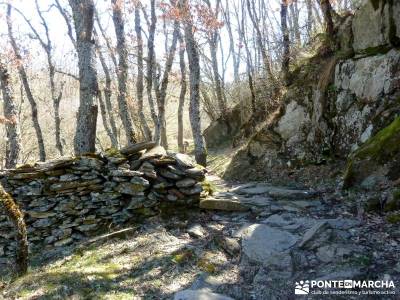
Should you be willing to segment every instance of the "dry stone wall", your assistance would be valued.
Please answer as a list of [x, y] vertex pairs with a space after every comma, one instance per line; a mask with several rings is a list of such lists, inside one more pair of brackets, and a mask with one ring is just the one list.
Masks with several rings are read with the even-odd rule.
[[[205, 177], [205, 169], [198, 166], [186, 155], [166, 152], [163, 148], [152, 143], [141, 143], [120, 150], [110, 150], [102, 154], [62, 158], [33, 165], [26, 165], [14, 170], [7, 170], [0, 173], [0, 179], [5, 188], [14, 198], [24, 212], [31, 252], [78, 243], [110, 227], [118, 228], [128, 224], [138, 222], [149, 216], [156, 215], [163, 205], [197, 205], [203, 190], [201, 183]], [[12, 257], [15, 251], [14, 228], [7, 218], [4, 211], [0, 207], [0, 265]]]

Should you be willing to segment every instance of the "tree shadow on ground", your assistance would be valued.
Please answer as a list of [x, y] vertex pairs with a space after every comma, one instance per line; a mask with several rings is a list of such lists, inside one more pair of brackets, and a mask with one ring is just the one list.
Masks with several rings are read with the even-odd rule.
[[[215, 250], [216, 246], [215, 237], [222, 234], [217, 230], [208, 228], [206, 236], [192, 239], [176, 228], [189, 226], [192, 221], [207, 224], [207, 214], [196, 213], [177, 216], [170, 214], [168, 223], [158, 218], [144, 224], [135, 232], [131, 232], [123, 237], [101, 240], [84, 247], [75, 248], [71, 247], [54, 253], [40, 254], [33, 257], [30, 271], [28, 275], [14, 281], [4, 288], [3, 294], [11, 298], [26, 295], [32, 297], [26, 299], [101, 299], [106, 296], [121, 299], [138, 297], [145, 299], [171, 299], [175, 291], [190, 288], [201, 274], [208, 273], [216, 276], [222, 271], [230, 267], [231, 259], [236, 261], [239, 257], [233, 257], [222, 263], [205, 263], [201, 256], [202, 251]], [[146, 240], [150, 235], [160, 236], [159, 244], [163, 244], [162, 236], [163, 232], [171, 240], [166, 242], [166, 247], [171, 242], [172, 251], [168, 251], [157, 249], [161, 245], [152, 245], [153, 239]], [[173, 245], [175, 238], [177, 242], [184, 241], [180, 244]], [[146, 242], [141, 244], [141, 238]], [[170, 230], [164, 228], [175, 228]], [[121, 256], [123, 260], [118, 261]]]

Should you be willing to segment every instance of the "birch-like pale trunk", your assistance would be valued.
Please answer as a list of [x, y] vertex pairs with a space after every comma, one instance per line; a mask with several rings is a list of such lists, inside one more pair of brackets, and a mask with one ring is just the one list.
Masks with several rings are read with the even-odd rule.
[[19, 48], [13, 35], [13, 28], [11, 18], [11, 12], [12, 8], [10, 4], [7, 5], [7, 22], [8, 34], [12, 48], [13, 48], [14, 54], [17, 61], [17, 66], [18, 70], [26, 95], [31, 107], [31, 116], [38, 144], [39, 152], [39, 157], [41, 161], [46, 161], [46, 155], [44, 143], [43, 136], [41, 128], [38, 117], [38, 113], [37, 104], [35, 99], [32, 93], [25, 68], [23, 64], [22, 56], [21, 56]]
[[329, 1], [330, 0], [319, 0], [319, 2], [321, 9], [323, 13], [326, 28], [326, 32], [329, 38], [331, 38], [333, 41], [334, 33], [334, 26], [332, 18], [332, 7]]
[[152, 140], [152, 134], [147, 122], [143, 109], [143, 102], [144, 80], [144, 74], [143, 67], [144, 69], [143, 58], [143, 40], [141, 30], [142, 30], [141, 26], [140, 9], [139, 4], [135, 9], [135, 28], [137, 44], [137, 67], [138, 69], [136, 81], [136, 92], [138, 104], [138, 112], [144, 136], [146, 141]]
[[189, 112], [190, 120], [194, 142], [195, 154], [196, 162], [201, 165], [206, 166], [207, 162], [207, 153], [201, 127], [200, 108], [200, 61], [199, 54], [193, 31], [193, 25], [189, 7], [188, 4], [188, 0], [181, 0], [180, 4], [181, 10], [183, 10], [185, 18], [184, 23], [184, 28], [186, 48], [188, 58], [189, 66], [190, 90], [190, 99]]
[[[259, 24], [258, 19], [256, 14], [256, 10], [254, 6], [254, 2], [247, 0], [246, 2], [249, 15], [251, 21], [255, 30], [256, 35], [256, 39], [255, 41], [257, 45], [259, 50], [260, 50], [263, 63], [263, 65], [270, 80], [274, 83], [276, 83], [276, 81], [274, 75], [272, 71], [271, 61], [269, 53], [267, 51]], [[257, 59], [254, 60], [257, 61]]]
[[179, 152], [183, 153], [184, 152], [183, 129], [183, 113], [185, 101], [186, 92], [187, 88], [186, 77], [185, 51], [184, 42], [182, 37], [180, 33], [179, 32], [180, 51], [179, 49], [179, 61], [181, 76], [180, 84], [181, 88], [179, 97], [178, 114], [178, 137], [177, 135], [178, 142], [178, 146]]
[[153, 75], [155, 71], [155, 57], [154, 44], [156, 25], [157, 21], [155, 9], [155, 0], [150, 0], [151, 13], [150, 20], [149, 32], [147, 44], [147, 51], [148, 55], [147, 58], [146, 81], [146, 87], [147, 97], [150, 109], [151, 117], [153, 121], [154, 127], [156, 128], [158, 120], [156, 111], [152, 92], [153, 88]]
[[169, 82], [169, 75], [171, 71], [173, 61], [175, 56], [179, 34], [179, 22], [175, 21], [173, 26], [174, 28], [171, 45], [169, 49], [163, 75], [160, 86], [157, 88], [158, 90], [156, 94], [157, 98], [158, 114], [158, 120], [157, 125], [159, 134], [156, 134], [155, 137], [157, 143], [162, 145], [164, 148], [168, 149], [168, 144], [166, 130], [166, 117], [165, 113], [167, 90]]
[[8, 169], [15, 168], [19, 160], [21, 149], [20, 133], [18, 119], [18, 112], [15, 103], [12, 88], [10, 82], [10, 76], [7, 68], [4, 62], [0, 60], [0, 87], [2, 92], [3, 98], [3, 111], [5, 119], [5, 124], [7, 140], [6, 145], [6, 154], [5, 167]]
[[[95, 29], [94, 31], [95, 43], [96, 51], [98, 55], [103, 71], [105, 75], [105, 86], [103, 90], [104, 98], [107, 100], [104, 100], [101, 91], [99, 91], [99, 97], [100, 111], [102, 118], [103, 124], [108, 136], [109, 136], [113, 148], [118, 148], [118, 135], [116, 126], [114, 118], [112, 113], [111, 102], [111, 82], [112, 84], [111, 78], [110, 71], [107, 64], [99, 44], [99, 39]], [[109, 102], [110, 107], [108, 110], [106, 103]]]
[[287, 24], [287, 17], [288, 1], [286, 0], [282, 0], [281, 3], [281, 9], [280, 13], [281, 21], [281, 28], [283, 39], [283, 45], [282, 66], [282, 70], [283, 78], [286, 84], [288, 84], [290, 56], [290, 45], [289, 32]]
[[55, 133], [55, 144], [56, 148], [62, 157], [64, 153], [61, 136], [61, 128], [60, 107], [60, 103], [62, 98], [63, 92], [63, 88], [64, 84], [62, 82], [57, 92], [55, 80], [55, 66], [53, 60], [53, 48], [52, 43], [50, 38], [49, 29], [48, 25], [45, 19], [39, 6], [38, 0], [35, 1], [36, 10], [41, 20], [42, 25], [45, 33], [45, 39], [42, 38], [38, 32], [33, 26], [29, 20], [24, 17], [28, 24], [31, 28], [34, 34], [39, 41], [42, 48], [46, 54], [48, 66], [51, 97], [53, 102], [54, 117]]
[[111, 0], [113, 14], [112, 15], [117, 41], [117, 51], [119, 60], [118, 63], [118, 70], [117, 74], [118, 84], [118, 94], [117, 98], [121, 120], [125, 130], [126, 138], [128, 144], [132, 144], [136, 143], [136, 137], [135, 133], [128, 103], [127, 81], [128, 77], [128, 54], [126, 42], [125, 31], [125, 22], [123, 17], [122, 8], [123, 2], [116, 0]]
[[307, 18], [306, 26], [307, 30], [308, 39], [310, 40], [312, 35], [313, 27], [313, 9], [311, 0], [306, 0]]
[[76, 155], [95, 152], [97, 119], [98, 109], [97, 102], [98, 90], [97, 74], [95, 56], [95, 46], [93, 38], [94, 12], [94, 4], [93, 0], [68, 0], [72, 9], [75, 27], [78, 58], [80, 93], [80, 103], [77, 118], [77, 123], [74, 141], [74, 149]]

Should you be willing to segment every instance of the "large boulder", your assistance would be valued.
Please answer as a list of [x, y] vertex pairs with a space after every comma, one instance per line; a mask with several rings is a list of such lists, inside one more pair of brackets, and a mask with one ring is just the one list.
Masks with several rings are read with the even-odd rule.
[[344, 186], [348, 187], [360, 184], [367, 188], [374, 187], [367, 183], [373, 182], [375, 186], [391, 180], [394, 181], [400, 179], [400, 117], [398, 117], [388, 126], [380, 131], [357, 150], [349, 159], [347, 168], [344, 179]]
[[250, 106], [245, 105], [245, 103], [241, 103], [233, 107], [228, 113], [216, 120], [211, 123], [204, 131], [204, 137], [208, 148], [218, 148], [231, 145], [235, 137], [239, 132], [243, 124], [245, 124], [250, 119], [251, 115], [249, 108]]
[[356, 60], [352, 59], [345, 60], [336, 65], [334, 83], [337, 94], [336, 100], [333, 104], [335, 109], [336, 115], [333, 121], [338, 133], [334, 136], [335, 152], [344, 157], [351, 151], [356, 149], [359, 145], [363, 143], [380, 128], [389, 124], [395, 114], [400, 111], [399, 103], [396, 100], [399, 95], [400, 79], [400, 51], [393, 49], [387, 53], [367, 57]]
[[400, 13], [400, 5], [398, 1], [369, 0], [356, 12], [352, 26], [354, 39], [353, 46], [355, 52], [362, 53], [368, 55], [374, 54], [378, 49], [378, 51], [394, 45], [398, 44], [400, 36], [400, 23], [398, 17]]

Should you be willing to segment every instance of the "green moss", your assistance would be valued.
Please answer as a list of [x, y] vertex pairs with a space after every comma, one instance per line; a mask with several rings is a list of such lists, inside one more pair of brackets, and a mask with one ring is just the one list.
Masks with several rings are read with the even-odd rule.
[[207, 193], [209, 195], [213, 195], [216, 191], [217, 193], [217, 188], [214, 184], [207, 180], [205, 180], [201, 182], [202, 188], [203, 186], [203, 191]]
[[380, 54], [385, 54], [391, 50], [393, 48], [389, 45], [379, 45], [381, 46], [371, 47], [367, 48], [360, 51], [359, 54], [367, 56], [374, 56]]
[[389, 201], [385, 204], [384, 211], [386, 211], [387, 212], [396, 210], [400, 208], [400, 189], [396, 189], [392, 192], [392, 196]]
[[354, 50], [350, 49], [351, 50], [338, 50], [335, 54], [336, 57], [341, 60], [349, 59], [353, 57], [354, 57], [355, 53], [354, 54]]
[[114, 148], [108, 148], [107, 150], [106, 148], [105, 154], [106, 156], [111, 157], [115, 157], [117, 158], [124, 157], [120, 152], [118, 149]]
[[34, 165], [32, 164], [22, 164], [24, 165], [20, 165], [15, 168], [21, 170], [26, 169], [30, 169], [34, 168]]
[[391, 124], [377, 133], [376, 135], [371, 138], [355, 152], [354, 157], [358, 159], [363, 159], [370, 158], [380, 162], [389, 160], [394, 157], [394, 155], [400, 152], [400, 146], [399, 142], [400, 138], [400, 117], [397, 117]]
[[197, 266], [203, 271], [209, 273], [214, 273], [216, 272], [216, 268], [215, 265], [210, 262], [206, 259], [201, 259], [197, 262]]
[[393, 199], [397, 201], [399, 201], [400, 199], [400, 187], [399, 189], [395, 189], [392, 194], [393, 195]]
[[381, 209], [381, 202], [379, 198], [380, 197], [373, 197], [368, 199], [365, 205], [365, 208], [367, 212], [376, 211], [380, 211]]
[[192, 250], [188, 249], [185, 249], [173, 254], [172, 259], [172, 261], [178, 264], [183, 264], [189, 262], [194, 257], [194, 253]]
[[359, 255], [361, 256], [357, 256], [352, 259], [352, 263], [353, 263], [360, 266], [364, 266], [366, 267], [372, 264], [373, 260], [371, 256], [365, 255]]
[[152, 216], [156, 215], [157, 213], [153, 210], [150, 208], [143, 207], [145, 208], [140, 208], [135, 210], [135, 212], [145, 217]]
[[388, 215], [386, 218], [387, 222], [392, 223], [390, 224], [395, 224], [400, 223], [400, 213], [396, 213], [394, 214]]
[[384, 211], [386, 211], [387, 212], [396, 210], [398, 207], [398, 201], [393, 200], [391, 201], [390, 201], [385, 204]]
[[396, 157], [400, 152], [400, 146], [399, 142], [400, 138], [400, 117], [397, 117], [390, 125], [380, 131], [372, 137], [348, 158], [348, 163], [344, 175], [344, 188], [347, 188], [354, 184], [356, 177], [364, 176], [375, 169], [377, 165], [390, 161]]

